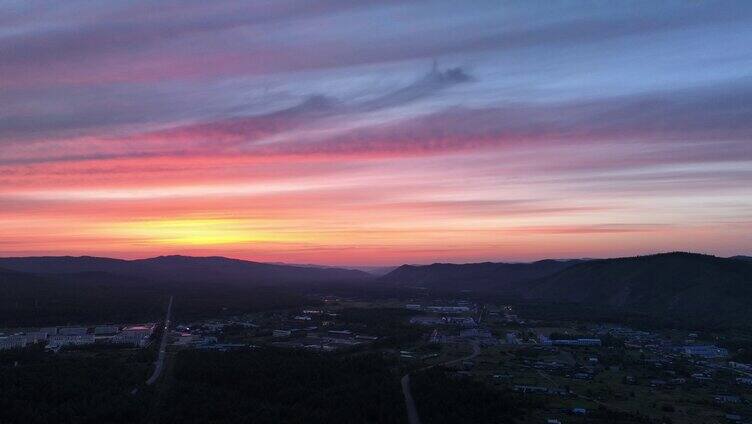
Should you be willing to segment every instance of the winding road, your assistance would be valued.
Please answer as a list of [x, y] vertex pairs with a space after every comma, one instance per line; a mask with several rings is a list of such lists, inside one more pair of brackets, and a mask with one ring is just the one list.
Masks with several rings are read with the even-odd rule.
[[171, 310], [173, 302], [173, 296], [170, 296], [169, 302], [165, 319], [158, 355], [155, 363], [155, 367], [153, 373], [146, 382], [147, 385], [151, 385], [155, 383], [161, 375], [164, 368], [166, 353], [166, 348], [170, 323]]

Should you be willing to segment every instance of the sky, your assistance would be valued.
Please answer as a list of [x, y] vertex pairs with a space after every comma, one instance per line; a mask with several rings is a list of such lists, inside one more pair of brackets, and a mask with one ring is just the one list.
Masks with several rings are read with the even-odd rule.
[[62, 1], [7, 0], [0, 3], [0, 256], [87, 255], [138, 258], [167, 254], [218, 255], [261, 261], [347, 265], [488, 261], [526, 261], [544, 258], [609, 257], [682, 250], [724, 255], [752, 253], [752, 1], [479, 1], [368, 0], [174, 1]]

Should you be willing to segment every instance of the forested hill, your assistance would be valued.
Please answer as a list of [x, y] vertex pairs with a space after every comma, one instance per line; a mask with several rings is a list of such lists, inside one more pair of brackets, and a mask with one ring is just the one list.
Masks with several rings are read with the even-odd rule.
[[0, 269], [0, 327], [143, 322], [163, 318], [168, 296], [174, 295], [176, 305], [174, 309], [175, 319], [182, 320], [232, 315], [263, 310], [297, 307], [314, 302], [300, 291], [292, 288], [216, 283], [202, 283], [187, 284], [179, 282], [159, 281], [137, 277], [103, 272], [91, 272], [48, 274], [34, 274]]
[[514, 290], [517, 285], [546, 276], [554, 274], [580, 262], [579, 260], [543, 260], [531, 263], [496, 263], [492, 262], [463, 264], [438, 263], [422, 266], [404, 265], [380, 278], [381, 282], [409, 286], [418, 286], [443, 290], [456, 290], [463, 289], [505, 291]]
[[355, 270], [335, 268], [308, 267], [272, 264], [218, 257], [162, 256], [153, 258], [136, 260], [126, 260], [85, 256], [79, 257], [62, 256], [58, 257], [34, 257], [0, 258], [0, 267], [12, 270], [42, 274], [47, 273], [54, 274], [92, 272], [105, 272], [113, 274], [131, 276], [161, 281], [202, 282], [235, 282], [247, 284], [257, 284], [353, 281], [363, 281], [373, 278], [370, 274]]
[[752, 263], [733, 259], [697, 254], [677, 252], [638, 257], [587, 261], [525, 285], [520, 292], [524, 298], [550, 302], [567, 302], [589, 304], [695, 320], [710, 323], [741, 324], [752, 323]]

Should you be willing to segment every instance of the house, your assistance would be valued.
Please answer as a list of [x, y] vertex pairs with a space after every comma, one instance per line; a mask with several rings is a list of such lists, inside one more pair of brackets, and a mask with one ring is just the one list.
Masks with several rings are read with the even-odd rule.
[[447, 323], [446, 319], [437, 317], [415, 316], [410, 319], [410, 324], [423, 325], [429, 326], [436, 325], [442, 325]]
[[556, 339], [551, 341], [553, 345], [568, 346], [601, 346], [602, 343], [600, 339], [592, 338], [581, 338], [579, 339]]
[[714, 401], [718, 403], [740, 403], [742, 399], [738, 396], [734, 395], [729, 395], [721, 394], [719, 395], [715, 395], [714, 397]]
[[447, 323], [464, 327], [474, 327], [477, 325], [474, 319], [470, 317], [447, 317], [445, 319]]
[[729, 365], [732, 369], [744, 371], [748, 372], [752, 372], [752, 364], [747, 364], [736, 362], [731, 361], [730, 360]]
[[728, 350], [724, 348], [720, 348], [714, 345], [694, 345], [690, 346], [684, 346], [680, 348], [681, 353], [688, 356], [692, 356], [699, 357], [707, 359], [723, 358], [728, 356]]

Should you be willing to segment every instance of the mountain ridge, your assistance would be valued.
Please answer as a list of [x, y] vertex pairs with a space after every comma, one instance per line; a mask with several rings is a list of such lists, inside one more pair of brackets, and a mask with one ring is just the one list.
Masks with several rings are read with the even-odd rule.
[[273, 264], [216, 256], [207, 256], [199, 257], [179, 255], [164, 255], [150, 258], [129, 260], [90, 256], [59, 256], [13, 257], [0, 258], [0, 267], [16, 271], [40, 274], [65, 274], [96, 271], [161, 280], [193, 282], [198, 281], [208, 282], [212, 281], [258, 283], [336, 281], [362, 281], [372, 279], [371, 275], [361, 271], [339, 268], [323, 268]]
[[752, 311], [748, 306], [752, 300], [752, 263], [709, 255], [685, 252], [670, 252], [652, 255], [594, 260], [581, 263], [518, 288], [517, 294], [524, 299], [556, 303], [569, 303], [604, 306], [618, 310], [631, 310], [711, 323], [739, 321], [752, 322]]

